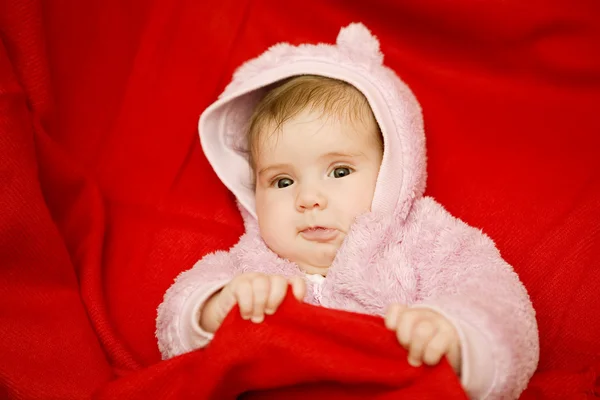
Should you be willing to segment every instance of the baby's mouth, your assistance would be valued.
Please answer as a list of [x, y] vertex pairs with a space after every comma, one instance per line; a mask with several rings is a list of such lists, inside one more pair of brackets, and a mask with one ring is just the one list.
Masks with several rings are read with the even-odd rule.
[[300, 231], [300, 235], [306, 240], [324, 243], [332, 241], [339, 235], [339, 231], [335, 229], [317, 226], [304, 229], [305, 230]]

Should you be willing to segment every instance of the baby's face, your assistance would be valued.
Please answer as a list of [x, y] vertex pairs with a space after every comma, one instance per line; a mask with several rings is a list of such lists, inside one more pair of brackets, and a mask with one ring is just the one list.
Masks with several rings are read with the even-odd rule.
[[375, 122], [348, 121], [334, 116], [323, 116], [319, 113], [306, 110], [282, 125], [281, 131], [273, 134], [266, 133], [261, 137], [256, 158], [256, 211], [262, 237], [269, 248], [280, 256], [298, 264], [301, 269], [308, 273], [325, 275], [357, 215], [370, 210], [382, 156], [382, 151]]

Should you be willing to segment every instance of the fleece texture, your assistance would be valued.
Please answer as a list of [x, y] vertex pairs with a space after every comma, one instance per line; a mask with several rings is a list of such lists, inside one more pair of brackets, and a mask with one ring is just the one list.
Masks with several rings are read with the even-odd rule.
[[315, 287], [314, 280], [308, 280], [308, 303], [336, 309], [381, 316], [391, 303], [434, 308], [451, 320], [461, 335], [463, 363], [463, 384], [471, 396], [486, 398], [517, 397], [525, 388], [537, 365], [539, 348], [535, 313], [526, 291], [512, 267], [503, 260], [491, 239], [480, 231], [451, 216], [439, 203], [423, 195], [426, 177], [425, 137], [420, 106], [411, 91], [394, 72], [384, 66], [377, 39], [361, 24], [351, 24], [339, 32], [336, 45], [278, 45], [240, 67], [220, 98], [202, 114], [199, 124], [200, 137], [207, 158], [222, 181], [237, 196], [247, 231], [229, 252], [219, 252], [206, 256], [190, 270], [182, 273], [166, 294], [158, 312], [157, 335], [163, 357], [167, 358], [204, 346], [212, 337], [196, 326], [201, 305], [216, 290], [237, 274], [253, 271], [290, 276], [303, 274], [295, 264], [280, 258], [267, 247], [260, 237], [256, 219], [244, 136], [249, 115], [265, 88], [281, 79], [300, 74], [317, 74], [348, 81], [365, 94], [382, 131], [385, 145], [384, 154], [371, 211], [357, 218], [322, 284]]

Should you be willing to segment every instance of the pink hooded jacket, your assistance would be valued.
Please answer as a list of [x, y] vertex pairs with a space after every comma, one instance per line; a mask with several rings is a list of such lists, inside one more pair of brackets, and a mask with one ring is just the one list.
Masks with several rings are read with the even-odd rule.
[[539, 353], [538, 333], [534, 310], [524, 287], [511, 267], [501, 257], [492, 240], [480, 231], [455, 218], [430, 197], [423, 197], [426, 180], [425, 140], [420, 106], [410, 90], [393, 71], [384, 66], [377, 39], [361, 24], [352, 24], [340, 31], [336, 45], [275, 45], [260, 56], [242, 65], [218, 100], [204, 111], [199, 122], [200, 139], [206, 156], [222, 182], [236, 195], [245, 223], [246, 232], [229, 252], [220, 251], [206, 256], [191, 269], [180, 274], [165, 296], [158, 309], [157, 334], [160, 351], [165, 359], [205, 346], [213, 336], [199, 328], [199, 314], [204, 302], [237, 274], [250, 271], [287, 276], [304, 275], [295, 264], [279, 257], [266, 246], [259, 234], [244, 135], [249, 117], [257, 101], [269, 85], [288, 77], [305, 74], [321, 75], [346, 81], [360, 90], [368, 100], [384, 137], [384, 155], [370, 212], [358, 217], [325, 277], [307, 276], [307, 302], [325, 307], [383, 316], [389, 304], [398, 303], [431, 308], [443, 314], [454, 324], [460, 336], [463, 365], [461, 381], [471, 398], [516, 398], [525, 388], [537, 365]]

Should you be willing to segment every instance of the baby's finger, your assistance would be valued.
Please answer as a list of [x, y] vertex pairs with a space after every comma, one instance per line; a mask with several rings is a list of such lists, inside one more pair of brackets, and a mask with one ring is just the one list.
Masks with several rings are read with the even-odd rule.
[[388, 309], [385, 316], [384, 321], [386, 328], [390, 330], [396, 330], [401, 312], [407, 308], [403, 305], [399, 304], [392, 304]]
[[403, 347], [408, 348], [413, 333], [413, 329], [416, 324], [422, 316], [422, 314], [416, 310], [412, 309], [405, 309], [399, 313], [396, 331], [397, 336], [398, 340]]
[[211, 298], [216, 297], [217, 303], [218, 311], [216, 315], [217, 322], [220, 324], [229, 313], [234, 306], [238, 302], [235, 294], [230, 287], [226, 286], [222, 290], [209, 299], [205, 304], [208, 304]]
[[285, 296], [289, 285], [287, 279], [281, 276], [275, 275], [270, 277], [271, 280], [270, 285], [270, 291], [267, 302], [265, 308], [265, 314], [270, 315], [274, 314], [278, 307], [279, 307]]
[[423, 358], [423, 353], [426, 347], [435, 334], [436, 330], [433, 324], [427, 320], [420, 320], [414, 327], [411, 337], [409, 346], [408, 363], [416, 367], [421, 365]]
[[443, 356], [449, 351], [450, 343], [452, 339], [451, 331], [443, 330], [437, 332], [429, 342], [426, 346], [423, 355], [423, 362], [428, 365], [432, 366], [438, 364]]
[[294, 296], [297, 300], [301, 301], [304, 299], [306, 291], [306, 284], [303, 278], [302, 278], [298, 276], [294, 276], [289, 279], [289, 281], [292, 287], [292, 291]]
[[251, 321], [255, 323], [261, 323], [264, 319], [264, 310], [268, 299], [270, 288], [270, 279], [266, 276], [259, 276], [254, 278], [252, 282], [253, 300], [253, 310], [252, 314]]
[[243, 319], [247, 320], [251, 318], [253, 309], [253, 291], [252, 287], [251, 282], [245, 280], [238, 283], [233, 290], [235, 295], [236, 301], [239, 307], [240, 313]]

